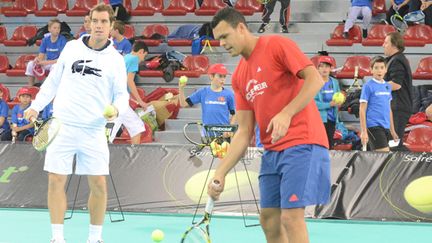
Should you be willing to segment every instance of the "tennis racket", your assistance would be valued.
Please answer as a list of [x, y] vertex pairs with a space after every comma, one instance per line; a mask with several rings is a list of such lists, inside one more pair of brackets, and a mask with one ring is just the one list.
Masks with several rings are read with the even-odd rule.
[[231, 133], [235, 133], [238, 127], [237, 125], [205, 125], [201, 122], [192, 122], [186, 124], [183, 129], [184, 136], [189, 142], [200, 147], [208, 146], [216, 139], [224, 137], [224, 134]]
[[408, 27], [408, 26], [406, 22], [402, 16], [399, 13], [397, 9], [395, 9], [395, 14], [390, 17], [390, 20], [392, 24], [398, 31], [403, 33]]
[[348, 94], [349, 93], [353, 92], [359, 89], [361, 89], [361, 87], [358, 81], [359, 66], [355, 66], [354, 71], [354, 78], [353, 82], [347, 90]]
[[34, 148], [38, 151], [44, 151], [51, 143], [55, 138], [59, 131], [61, 126], [61, 122], [58, 118], [52, 117], [45, 121], [39, 120], [31, 116], [30, 121], [33, 122], [35, 131], [33, 137], [32, 144]]
[[419, 10], [418, 10], [406, 14], [403, 18], [406, 22], [414, 22], [414, 23], [423, 21], [425, 19], [425, 15], [423, 11]]
[[[184, 233], [181, 239], [181, 243], [211, 243], [209, 227], [210, 225], [211, 216], [214, 205], [214, 200], [209, 196], [206, 204], [205, 211], [203, 218], [197, 223], [189, 227]], [[215, 181], [212, 182], [213, 186], [219, 186], [219, 182]]]

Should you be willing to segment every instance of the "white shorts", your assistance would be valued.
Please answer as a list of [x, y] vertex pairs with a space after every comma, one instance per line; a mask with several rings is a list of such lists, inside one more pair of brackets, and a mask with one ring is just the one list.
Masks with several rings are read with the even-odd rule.
[[[33, 60], [27, 63], [25, 75], [28, 76], [35, 76], [33, 72], [34, 62]], [[51, 64], [49, 65], [44, 65], [43, 68], [47, 71], [52, 71], [55, 65], [56, 64]]]
[[145, 128], [144, 123], [138, 115], [133, 111], [131, 107], [128, 107], [124, 114], [117, 118], [113, 121], [114, 125], [110, 135], [110, 142], [112, 142], [115, 138], [115, 136], [120, 128], [122, 124], [126, 127], [131, 138], [145, 131]]
[[50, 172], [65, 175], [73, 174], [73, 163], [74, 155], [76, 155], [76, 166], [75, 173], [79, 175], [109, 175], [109, 152], [107, 140], [105, 133], [105, 128], [98, 129], [90, 128], [84, 128], [62, 124], [58, 134], [47, 149], [45, 157], [45, 161], [44, 170]]

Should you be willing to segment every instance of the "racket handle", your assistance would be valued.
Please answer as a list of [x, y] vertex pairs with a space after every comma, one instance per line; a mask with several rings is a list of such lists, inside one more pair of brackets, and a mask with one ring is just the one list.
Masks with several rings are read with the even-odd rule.
[[368, 145], [364, 144], [362, 146], [362, 151], [367, 151], [367, 146]]
[[34, 123], [37, 119], [34, 117], [32, 116], [29, 118], [30, 122]]
[[[211, 214], [214, 206], [214, 201], [212, 197], [210, 196], [208, 196], [208, 199], [206, 204], [205, 211], [206, 213]], [[212, 188], [213, 187], [215, 188], [220, 186], [220, 182], [217, 180], [213, 180], [212, 184]]]

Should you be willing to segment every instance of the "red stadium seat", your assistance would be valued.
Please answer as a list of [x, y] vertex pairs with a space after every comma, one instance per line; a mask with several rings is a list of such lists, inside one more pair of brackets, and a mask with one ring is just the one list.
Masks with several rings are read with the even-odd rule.
[[172, 0], [169, 5], [166, 9], [162, 10], [162, 15], [167, 16], [183, 16], [187, 14], [188, 13], [192, 13], [196, 10], [196, 5], [195, 0]]
[[6, 70], [6, 75], [9, 76], [25, 76], [25, 72], [27, 63], [30, 61], [35, 59], [36, 57], [36, 55], [32, 54], [28, 55], [23, 55], [18, 58], [13, 69]]
[[432, 80], [432, 56], [431, 56], [421, 59], [416, 70], [413, 74], [413, 79], [425, 79]]
[[161, 0], [140, 0], [138, 3], [137, 7], [133, 10], [131, 11], [131, 15], [134, 16], [151, 16], [155, 14], [155, 12], [161, 12], [163, 9], [163, 1]]
[[[144, 124], [145, 128], [145, 132], [142, 133], [140, 139], [140, 143], [149, 143], [153, 142], [153, 138], [152, 131], [149, 125], [145, 123]], [[123, 128], [122, 132], [120, 136], [121, 137], [116, 137], [113, 142], [115, 144], [131, 144], [131, 139], [127, 129]]]
[[432, 142], [431, 138], [432, 134], [432, 129], [431, 125], [430, 126], [418, 128], [411, 130], [407, 138], [406, 143], [405, 145], [408, 147], [410, 151], [417, 152], [432, 152]]
[[7, 56], [5, 55], [0, 55], [0, 73], [5, 73], [9, 68], [9, 61]]
[[184, 76], [182, 75], [189, 77], [199, 77], [203, 74], [205, 74], [209, 66], [209, 60], [207, 56], [205, 55], [197, 55], [193, 56], [187, 56], [183, 61], [183, 65], [188, 69], [186, 70], [178, 70], [173, 73], [177, 77]]
[[76, 0], [75, 4], [72, 9], [66, 11], [66, 15], [69, 16], [84, 16], [89, 13], [90, 9], [97, 4], [98, 4], [98, 0]]
[[8, 38], [7, 35], [7, 31], [5, 26], [0, 26], [0, 43], [3, 43], [5, 39], [6, 40]]
[[406, 30], [404, 37], [405, 42], [405, 46], [425, 46], [425, 44], [432, 44], [432, 27], [422, 24], [421, 25], [417, 25], [411, 26]]
[[37, 31], [37, 27], [32, 25], [28, 25], [30, 26], [20, 26], [16, 28], [13, 34], [11, 39], [7, 40], [4, 40], [3, 43], [6, 46], [26, 46], [28, 40], [36, 35]]
[[192, 40], [188, 39], [171, 39], [167, 41], [168, 45], [171, 46], [191, 46], [192, 44]]
[[386, 5], [386, 1], [384, 0], [376, 0], [372, 1], [372, 15], [375, 16], [382, 13], [386, 13], [387, 11]]
[[369, 30], [368, 35], [366, 39], [363, 39], [362, 44], [364, 46], [382, 46], [384, 42], [384, 40], [388, 33], [395, 32], [397, 31], [395, 27], [391, 25], [387, 25], [377, 24], [378, 25], [373, 25], [371, 29]]
[[211, 16], [215, 15], [217, 11], [228, 6], [222, 1], [224, 0], [203, 0], [203, 2], [199, 9], [196, 9], [195, 11], [195, 15], [202, 16]]
[[333, 31], [331, 39], [327, 40], [326, 43], [329, 46], [351, 46], [355, 43], [361, 43], [362, 39], [362, 32], [361, 28], [357, 25], [354, 25], [349, 31], [349, 38], [347, 39], [346, 40], [343, 36], [344, 24], [340, 24]]
[[135, 36], [135, 30], [133, 26], [134, 25], [125, 24], [125, 31], [124, 35], [127, 39], [131, 38]]
[[238, 0], [235, 5], [235, 9], [236, 9], [244, 15], [252, 15], [256, 12], [262, 12], [263, 8], [263, 5], [261, 4], [256, 0]]
[[8, 88], [2, 84], [0, 82], [0, 91], [1, 89], [3, 94], [1, 98], [1, 99], [6, 102], [10, 101], [10, 92]]
[[359, 67], [358, 76], [360, 78], [371, 75], [370, 70], [370, 64], [371, 58], [366, 56], [351, 56], [346, 59], [346, 60], [341, 71], [337, 73], [336, 74], [336, 78], [354, 78], [355, 65]]
[[36, 11], [35, 10], [35, 15], [38, 16], [56, 16], [60, 13], [66, 13], [66, 12], [68, 9], [68, 1], [66, 0], [46, 0], [41, 9]]
[[[150, 25], [147, 25], [144, 29], [142, 33], [142, 35], [146, 38], [151, 38], [154, 34], [158, 34], [165, 37], [169, 35], [169, 31], [167, 26], [162, 24], [154, 24]], [[162, 41], [163, 40], [148, 39], [144, 39], [146, 40], [141, 40], [145, 42], [147, 46], [158, 46]]]
[[128, 13], [131, 13], [132, 9], [132, 5], [131, 0], [124, 0], [123, 2], [124, 6]]
[[8, 17], [24, 17], [35, 12], [37, 9], [37, 0], [15, 0], [13, 6], [11, 7], [4, 7], [3, 10], [3, 14]]

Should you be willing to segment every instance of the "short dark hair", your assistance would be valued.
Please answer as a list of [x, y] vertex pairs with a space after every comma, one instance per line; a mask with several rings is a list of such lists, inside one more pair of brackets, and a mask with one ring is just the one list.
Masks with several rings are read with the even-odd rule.
[[386, 66], [386, 59], [382, 56], [376, 56], [372, 58], [370, 65], [371, 68], [373, 68], [373, 66], [377, 63], [384, 63]]
[[403, 52], [405, 49], [405, 45], [403, 35], [398, 32], [392, 32], [386, 35], [390, 37], [390, 40], [391, 44], [397, 48], [400, 52]]
[[119, 34], [122, 35], [125, 33], [125, 25], [122, 21], [118, 20], [115, 20], [113, 24], [113, 30], [118, 30]]
[[147, 45], [146, 46], [145, 42], [141, 41], [135, 41], [132, 47], [133, 52], [137, 52], [142, 49], [143, 49], [145, 53], [146, 52], [148, 53], [149, 51]]
[[211, 28], [213, 29], [222, 21], [224, 21], [228, 23], [231, 27], [235, 28], [237, 27], [239, 23], [243, 23], [246, 27], [247, 26], [245, 18], [242, 13], [231, 7], [225, 7], [217, 12], [216, 14], [213, 18], [211, 22]]

